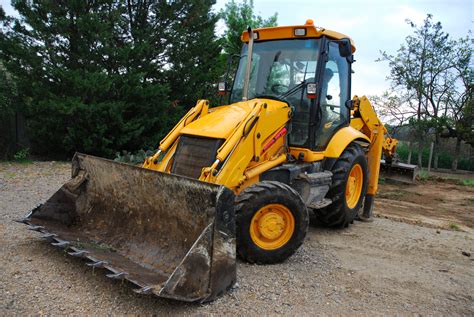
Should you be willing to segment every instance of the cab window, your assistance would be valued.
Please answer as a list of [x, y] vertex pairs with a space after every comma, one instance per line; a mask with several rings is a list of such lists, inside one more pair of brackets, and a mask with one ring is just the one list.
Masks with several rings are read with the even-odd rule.
[[319, 116], [320, 120], [316, 138], [316, 149], [324, 149], [332, 136], [342, 127], [348, 125], [350, 118], [350, 111], [345, 105], [346, 101], [350, 98], [349, 85], [349, 78], [350, 72], [349, 64], [346, 58], [340, 56], [338, 41], [331, 41], [329, 44], [328, 61], [326, 63], [323, 75], [319, 108]]

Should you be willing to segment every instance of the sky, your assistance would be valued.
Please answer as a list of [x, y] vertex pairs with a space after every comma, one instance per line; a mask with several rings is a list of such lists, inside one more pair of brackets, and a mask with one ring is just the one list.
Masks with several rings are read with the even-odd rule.
[[[440, 21], [444, 30], [456, 39], [467, 35], [469, 29], [473, 30], [474, 12], [474, 0], [434, 0], [430, 1], [416, 0], [409, 1], [403, 0], [370, 0], [362, 1], [334, 0], [330, 1], [312, 0], [254, 0], [254, 12], [265, 18], [271, 16], [274, 12], [278, 13], [278, 25], [303, 25], [307, 19], [313, 19], [315, 25], [339, 32], [349, 36], [354, 40], [356, 47], [355, 57], [356, 61], [353, 65], [352, 88], [352, 95], [377, 95], [381, 94], [390, 87], [390, 82], [386, 80], [390, 70], [387, 62], [374, 62], [381, 57], [380, 50], [385, 51], [391, 54], [395, 54], [407, 35], [411, 34], [413, 29], [404, 21], [408, 18], [420, 26], [428, 14], [432, 14], [434, 22]], [[217, 11], [224, 7], [227, 0], [217, 0], [215, 7]]]
[[[444, 30], [454, 38], [464, 37], [473, 29], [474, 13], [474, 0], [411, 0], [369, 0], [361, 1], [335, 0], [331, 1], [313, 0], [254, 0], [255, 12], [265, 18], [276, 12], [278, 16], [278, 25], [303, 25], [307, 19], [313, 19], [316, 26], [322, 27], [348, 35], [354, 40], [356, 47], [355, 57], [356, 61], [353, 66], [352, 95], [376, 95], [381, 94], [391, 86], [386, 79], [390, 71], [387, 62], [374, 62], [381, 56], [380, 51], [385, 51], [394, 55], [407, 36], [413, 32], [404, 20], [409, 19], [420, 26], [428, 13], [433, 15], [433, 20], [441, 22]], [[9, 15], [16, 15], [8, 0], [0, 0], [2, 6]], [[226, 0], [218, 0], [213, 10], [218, 11], [225, 7]], [[216, 32], [222, 32], [223, 23], [218, 23]]]

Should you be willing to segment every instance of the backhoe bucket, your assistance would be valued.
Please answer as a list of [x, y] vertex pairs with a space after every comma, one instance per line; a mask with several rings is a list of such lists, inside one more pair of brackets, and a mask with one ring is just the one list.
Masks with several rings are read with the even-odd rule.
[[104, 268], [109, 271], [107, 276], [116, 279], [125, 279], [138, 286], [135, 292], [180, 300], [201, 302], [213, 300], [232, 287], [236, 280], [234, 194], [226, 187], [168, 174], [77, 153], [72, 161], [72, 179], [61, 187], [50, 199], [30, 212], [21, 222], [29, 225], [29, 229], [43, 233], [43, 238], [50, 241], [55, 246], [66, 249], [70, 255], [90, 260], [89, 266]]
[[398, 162], [394, 162], [388, 163], [381, 159], [381, 167], [380, 172], [382, 176], [388, 179], [406, 183], [414, 183], [419, 172], [418, 166]]

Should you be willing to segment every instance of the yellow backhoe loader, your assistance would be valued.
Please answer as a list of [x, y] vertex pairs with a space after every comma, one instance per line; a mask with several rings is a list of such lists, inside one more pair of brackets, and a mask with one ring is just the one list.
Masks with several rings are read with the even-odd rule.
[[245, 31], [242, 35], [243, 48], [233, 84], [219, 83], [218, 90], [229, 98], [228, 105], [211, 107], [207, 100], [199, 100], [160, 143], [158, 152], [138, 167], [77, 153], [73, 159], [72, 179], [60, 188], [50, 199], [30, 212], [22, 221], [32, 230], [38, 231], [55, 246], [66, 249], [70, 255], [89, 259], [89, 266], [105, 268], [110, 278], [124, 279], [138, 286], [136, 292], [187, 301], [211, 301], [232, 287], [236, 280], [236, 253], [245, 261], [262, 264], [281, 262], [291, 256], [303, 242], [308, 228], [308, 213], [313, 212], [321, 223], [331, 227], [346, 227], [356, 219], [370, 220], [373, 201], [376, 194], [382, 155], [388, 160], [383, 169], [413, 178], [414, 167], [391, 163], [398, 142], [391, 138], [366, 97], [351, 97], [351, 67], [356, 46], [348, 36], [318, 27], [309, 19], [304, 25], [267, 28]]

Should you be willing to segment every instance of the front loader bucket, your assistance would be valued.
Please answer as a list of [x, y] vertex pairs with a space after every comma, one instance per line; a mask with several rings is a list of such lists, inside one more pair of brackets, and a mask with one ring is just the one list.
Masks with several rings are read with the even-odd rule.
[[381, 159], [381, 167], [380, 172], [382, 176], [388, 179], [406, 183], [414, 183], [419, 172], [418, 166], [398, 162], [394, 162], [388, 163]]
[[233, 192], [226, 187], [119, 163], [78, 153], [72, 161], [72, 179], [61, 187], [50, 199], [30, 212], [22, 221], [32, 230], [38, 231], [55, 246], [66, 249], [70, 255], [90, 260], [89, 266], [105, 268], [108, 272], [107, 277], [127, 280], [139, 287], [135, 292], [186, 301], [211, 301], [232, 287], [236, 280], [234, 198]]

